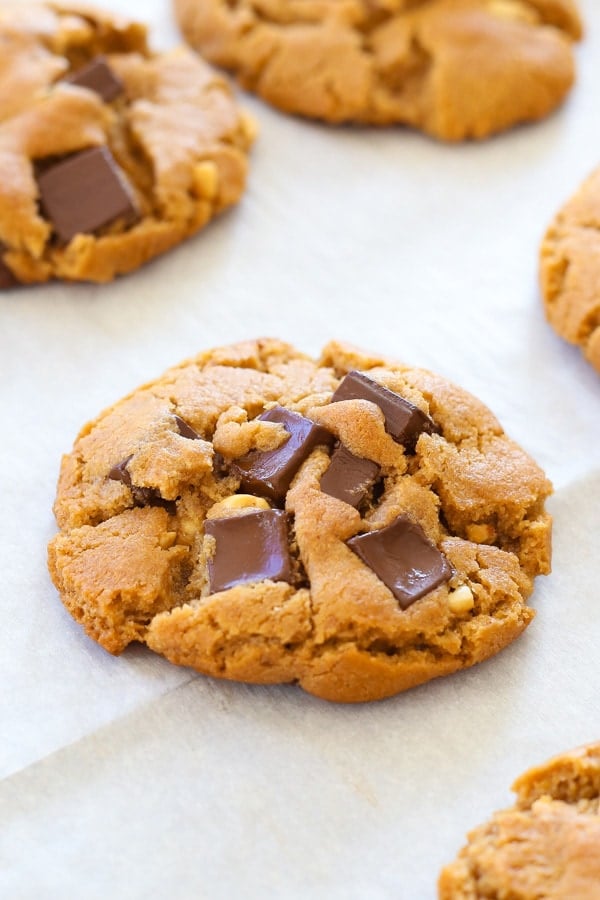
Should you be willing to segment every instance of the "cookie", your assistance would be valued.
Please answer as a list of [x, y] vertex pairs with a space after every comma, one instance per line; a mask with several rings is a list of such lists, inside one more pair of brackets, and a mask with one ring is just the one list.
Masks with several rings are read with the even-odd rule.
[[227, 83], [186, 47], [160, 55], [149, 50], [144, 26], [126, 19], [71, 5], [0, 3], [1, 70], [0, 111], [0, 287], [58, 279], [104, 282], [135, 269], [198, 231], [217, 213], [238, 201], [244, 189], [248, 151], [253, 135], [252, 121], [238, 110]]
[[581, 35], [581, 22], [573, 0], [309, 0], [236, 0], [173, 0], [185, 38], [216, 64], [234, 72], [242, 85], [284, 111], [334, 123], [405, 124], [447, 141], [484, 138], [519, 123], [544, 118], [563, 100], [575, 79], [571, 43]]
[[550, 568], [550, 519], [543, 504], [552, 487], [538, 466], [506, 435], [492, 413], [478, 400], [440, 377], [332, 342], [315, 361], [278, 340], [264, 339], [211, 350], [166, 372], [161, 378], [137, 390], [84, 427], [61, 467], [55, 511], [60, 530], [49, 546], [49, 569], [66, 607], [91, 637], [114, 654], [138, 640], [175, 663], [217, 677], [262, 684], [294, 682], [321, 698], [350, 702], [378, 699], [484, 660], [506, 646], [526, 628], [534, 613], [526, 604], [535, 576]]
[[514, 900], [539, 900], [546, 897], [555, 900], [598, 900], [600, 891], [600, 742], [558, 756], [520, 776], [512, 787], [518, 798], [513, 807], [494, 814], [490, 822], [469, 833], [468, 843], [460, 852], [456, 860], [442, 871], [439, 881], [439, 900], [482, 900], [493, 897]]
[[567, 341], [579, 347], [585, 358], [600, 373], [600, 169], [594, 172], [559, 212], [547, 231], [542, 243], [540, 257], [540, 278], [545, 311], [547, 319], [556, 332]]

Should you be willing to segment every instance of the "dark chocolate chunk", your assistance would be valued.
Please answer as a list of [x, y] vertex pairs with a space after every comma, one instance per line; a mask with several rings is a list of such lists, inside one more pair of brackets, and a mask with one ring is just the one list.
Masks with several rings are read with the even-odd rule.
[[208, 519], [205, 523], [205, 532], [216, 540], [215, 554], [208, 561], [208, 569], [211, 594], [243, 583], [260, 581], [265, 579], [290, 582], [292, 569], [289, 550], [286, 513], [280, 510], [262, 510], [255, 512], [218, 519]]
[[14, 275], [10, 269], [0, 257], [0, 289], [7, 289], [18, 286], [22, 284]]
[[176, 502], [164, 499], [156, 489], [134, 485], [127, 467], [132, 458], [132, 454], [120, 463], [116, 465], [108, 472], [108, 479], [119, 481], [126, 485], [131, 491], [135, 506], [159, 506], [166, 509], [173, 516], [176, 512]]
[[322, 491], [357, 508], [364, 499], [377, 478], [379, 473], [379, 466], [373, 461], [355, 456], [345, 446], [341, 445], [336, 448], [333, 454], [330, 465], [321, 478], [320, 485]]
[[441, 584], [449, 580], [453, 574], [453, 569], [444, 555], [429, 541], [421, 527], [405, 515], [400, 515], [387, 527], [351, 538], [347, 544], [391, 591], [404, 609]]
[[127, 469], [127, 467], [133, 456], [132, 454], [120, 463], [116, 465], [109, 471], [108, 476], [109, 479], [119, 481], [125, 484], [126, 486], [131, 487], [131, 477]]
[[177, 415], [173, 415], [180, 435], [185, 438], [193, 440], [199, 439], [199, 434], [181, 418]]
[[376, 404], [384, 413], [386, 430], [398, 442], [413, 450], [421, 433], [433, 434], [441, 431], [430, 417], [409, 401], [358, 371], [351, 371], [344, 378], [333, 395], [331, 402], [354, 399], [364, 399]]
[[284, 499], [292, 479], [302, 464], [317, 445], [332, 445], [334, 437], [328, 430], [299, 414], [278, 406], [258, 416], [260, 420], [283, 424], [290, 437], [277, 449], [270, 451], [252, 451], [232, 464], [232, 472], [241, 478], [241, 486], [244, 491], [279, 501]]
[[98, 56], [85, 66], [63, 80], [67, 83], [90, 89], [99, 95], [106, 103], [111, 101], [124, 92], [124, 86], [122, 81], [112, 70], [103, 56]]
[[109, 149], [103, 146], [79, 152], [39, 172], [37, 180], [43, 212], [51, 222], [58, 237], [62, 242], [67, 243], [77, 234], [93, 232], [121, 217], [130, 222], [138, 215], [133, 191], [124, 174], [117, 165]]

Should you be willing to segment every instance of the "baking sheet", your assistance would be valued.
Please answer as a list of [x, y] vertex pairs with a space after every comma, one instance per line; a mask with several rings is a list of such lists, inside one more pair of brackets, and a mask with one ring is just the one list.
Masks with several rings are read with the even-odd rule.
[[[247, 96], [242, 101], [261, 123], [247, 194], [241, 204], [190, 242], [134, 275], [104, 287], [55, 285], [0, 295], [0, 393], [3, 414], [0, 453], [4, 523], [0, 554], [3, 582], [0, 681], [0, 896], [12, 898], [256, 897], [433, 900], [438, 867], [453, 857], [467, 830], [510, 801], [509, 784], [520, 771], [554, 753], [600, 736], [600, 691], [597, 538], [600, 528], [600, 380], [575, 350], [559, 340], [544, 322], [537, 287], [537, 247], [550, 216], [600, 160], [600, 6], [585, 0], [586, 39], [578, 50], [579, 83], [565, 107], [548, 121], [475, 145], [448, 147], [404, 130], [333, 129], [284, 117]], [[522, 638], [492, 661], [381, 703], [351, 707], [325, 704], [292, 687], [256, 687], [212, 681], [174, 667], [139, 647], [115, 660], [87, 639], [64, 611], [45, 571], [45, 547], [55, 528], [51, 512], [59, 461], [83, 423], [132, 388], [180, 360], [212, 345], [265, 334], [279, 336], [314, 354], [333, 336], [439, 371], [479, 396], [546, 470], [557, 488], [550, 505], [555, 517], [554, 573], [538, 582], [532, 601], [539, 615]], [[104, 3], [154, 23], [163, 47], [178, 40], [167, 4], [161, 0]]]

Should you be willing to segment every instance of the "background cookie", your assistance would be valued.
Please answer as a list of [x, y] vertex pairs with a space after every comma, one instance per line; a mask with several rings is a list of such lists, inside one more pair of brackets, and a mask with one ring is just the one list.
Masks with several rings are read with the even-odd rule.
[[600, 373], [600, 169], [592, 174], [559, 212], [547, 232], [541, 245], [540, 264], [541, 285], [547, 319], [557, 333], [569, 342], [579, 346], [585, 358]]
[[104, 281], [134, 269], [200, 229], [220, 210], [238, 201], [244, 187], [252, 124], [236, 107], [227, 84], [186, 48], [159, 55], [149, 52], [143, 25], [78, 6], [2, 4], [0, 10], [1, 69], [0, 110], [0, 243], [2, 249], [0, 287], [53, 279]]
[[551, 486], [536, 464], [504, 434], [496, 419], [478, 400], [439, 377], [331, 342], [317, 362], [276, 340], [260, 340], [207, 351], [136, 391], [85, 427], [62, 465], [55, 511], [62, 532], [49, 545], [49, 570], [66, 606], [91, 636], [114, 654], [140, 640], [172, 661], [218, 677], [261, 683], [297, 681], [309, 692], [331, 700], [356, 701], [381, 698], [488, 658], [519, 635], [534, 615], [525, 602], [536, 574], [549, 572], [550, 520], [543, 507]]
[[573, 0], [376, 0], [323, 0], [288, 2], [277, 0], [242, 0], [234, 5], [223, 0], [173, 0], [185, 37], [212, 61], [235, 72], [241, 84], [284, 111], [334, 122], [399, 123], [413, 126], [445, 141], [485, 137], [520, 122], [539, 119], [558, 106], [573, 82], [572, 40], [580, 37], [581, 25]]
[[456, 861], [442, 871], [439, 883], [439, 897], [443, 900], [476, 900], [492, 897], [509, 897], [515, 900], [536, 900], [541, 897], [561, 900], [598, 900], [600, 886], [600, 742], [555, 757], [541, 766], [528, 770], [512, 785], [518, 800], [513, 807], [495, 814], [491, 821], [470, 833], [468, 843], [461, 851]]

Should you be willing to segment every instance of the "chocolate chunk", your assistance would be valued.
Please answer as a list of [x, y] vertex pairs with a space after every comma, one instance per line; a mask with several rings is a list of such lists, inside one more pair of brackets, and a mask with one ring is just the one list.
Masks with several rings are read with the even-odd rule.
[[120, 463], [116, 465], [108, 472], [108, 479], [119, 481], [126, 485], [131, 491], [135, 506], [159, 506], [166, 509], [173, 516], [176, 512], [176, 502], [164, 499], [156, 489], [134, 485], [127, 467], [132, 458], [132, 454]]
[[232, 472], [241, 478], [241, 486], [244, 491], [279, 501], [284, 499], [292, 479], [302, 464], [317, 445], [331, 446], [334, 440], [333, 436], [328, 430], [299, 414], [278, 406], [258, 416], [258, 420], [281, 423], [290, 436], [280, 447], [271, 451], [252, 451], [232, 464]]
[[331, 398], [331, 402], [354, 399], [364, 399], [376, 404], [384, 413], [386, 429], [391, 436], [409, 450], [413, 450], [421, 433], [440, 433], [440, 429], [431, 418], [409, 401], [358, 371], [351, 371], [344, 378]]
[[186, 423], [183, 419], [176, 415], [173, 415], [180, 435], [185, 438], [192, 440], [196, 440], [200, 437], [198, 433]]
[[355, 456], [345, 446], [341, 445], [336, 448], [333, 454], [330, 465], [321, 478], [320, 485], [322, 491], [357, 508], [364, 499], [379, 474], [379, 466], [373, 461]]
[[40, 172], [37, 178], [41, 205], [44, 213], [51, 222], [58, 237], [62, 242], [67, 243], [77, 234], [93, 232], [121, 217], [130, 222], [136, 217], [137, 212], [134, 194], [132, 188], [107, 147], [102, 146], [76, 153]]
[[119, 481], [123, 483], [128, 487], [131, 487], [131, 477], [127, 469], [129, 463], [133, 457], [132, 454], [120, 463], [116, 465], [109, 471], [108, 476], [109, 479]]
[[405, 515], [399, 515], [388, 527], [351, 538], [347, 544], [391, 591], [404, 609], [441, 584], [449, 580], [453, 574], [453, 570], [445, 556], [429, 541], [421, 527]]
[[7, 289], [18, 286], [22, 284], [14, 275], [8, 266], [7, 266], [0, 257], [0, 289]]
[[103, 56], [98, 56], [85, 66], [63, 80], [67, 83], [90, 89], [99, 95], [106, 103], [111, 101], [124, 92], [124, 84], [112, 70]]
[[243, 583], [260, 581], [265, 579], [290, 582], [292, 569], [289, 550], [286, 513], [280, 510], [263, 510], [219, 519], [208, 519], [205, 523], [205, 532], [216, 540], [216, 551], [208, 563], [208, 569], [211, 594]]

